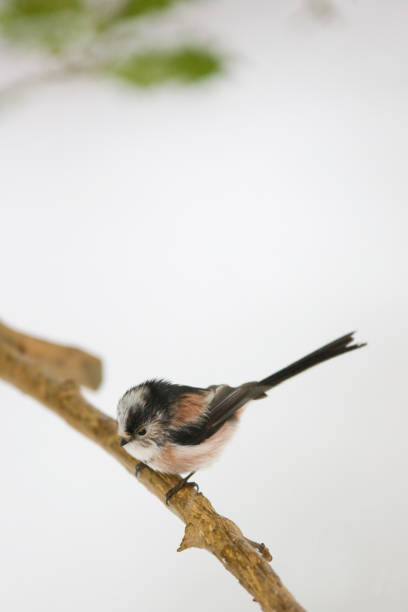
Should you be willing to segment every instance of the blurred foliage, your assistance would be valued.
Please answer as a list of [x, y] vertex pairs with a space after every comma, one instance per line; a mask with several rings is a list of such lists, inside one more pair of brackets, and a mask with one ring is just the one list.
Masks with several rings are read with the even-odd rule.
[[86, 7], [78, 0], [8, 0], [4, 5], [0, 13], [0, 32], [11, 41], [28, 44], [46, 49], [52, 53], [61, 52], [68, 44], [72, 44], [81, 34], [89, 28], [90, 22]]
[[[177, 4], [188, 0], [131, 0], [104, 2], [81, 0], [4, 0], [0, 2], [0, 35], [11, 44], [25, 45], [47, 53], [61, 62], [61, 72], [66, 65], [72, 73], [73, 66], [82, 72], [99, 73], [120, 78], [137, 87], [153, 86], [171, 80], [187, 83], [191, 83], [218, 73], [222, 66], [221, 58], [213, 51], [200, 45], [181, 45], [175, 48], [141, 49], [137, 26], [145, 16], [160, 16]], [[126, 21], [126, 32], [122, 27]]]
[[82, 9], [82, 3], [78, 0], [14, 0], [6, 2], [6, 8], [5, 12], [11, 15], [15, 18], [57, 13], [64, 11], [77, 11]]
[[152, 51], [134, 55], [118, 65], [113, 69], [113, 73], [131, 83], [141, 86], [149, 86], [169, 80], [174, 80], [184, 82], [193, 82], [204, 78], [220, 70], [220, 61], [218, 57], [209, 51], [186, 47], [175, 50], [165, 51]]
[[149, 13], [158, 11], [170, 8], [173, 4], [179, 3], [184, 0], [128, 0], [117, 14], [120, 18], [137, 17]]

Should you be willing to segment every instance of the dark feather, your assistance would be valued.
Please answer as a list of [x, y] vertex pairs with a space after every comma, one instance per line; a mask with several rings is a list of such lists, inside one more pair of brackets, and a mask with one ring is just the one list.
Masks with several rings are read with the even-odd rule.
[[208, 390], [215, 389], [215, 396], [207, 407], [205, 416], [200, 422], [189, 424], [179, 428], [169, 430], [170, 438], [174, 443], [184, 445], [198, 445], [213, 435], [228, 421], [235, 418], [236, 412], [249, 401], [266, 397], [266, 391], [286, 380], [319, 363], [355, 349], [365, 346], [365, 344], [350, 344], [354, 340], [352, 332], [326, 345], [268, 377], [258, 382], [247, 383], [235, 388], [224, 385], [208, 387]]
[[343, 336], [307, 355], [301, 359], [280, 370], [272, 375], [260, 381], [259, 384], [265, 387], [265, 391], [269, 389], [315, 365], [327, 360], [335, 357], [347, 352], [355, 350], [366, 345], [365, 343], [361, 344], [352, 344], [355, 331]]
[[252, 383], [247, 383], [237, 388], [233, 388], [226, 385], [221, 385], [217, 387], [209, 387], [209, 390], [216, 388], [216, 392], [214, 397], [208, 406], [204, 417], [201, 421], [184, 426], [170, 431], [170, 435], [173, 442], [184, 445], [196, 445], [201, 443], [213, 435], [228, 421], [235, 418], [236, 412], [250, 400], [266, 396], [255, 381]]

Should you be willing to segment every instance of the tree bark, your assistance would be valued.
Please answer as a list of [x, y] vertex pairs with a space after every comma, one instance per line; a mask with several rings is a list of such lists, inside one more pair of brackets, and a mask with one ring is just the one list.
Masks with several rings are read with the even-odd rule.
[[[135, 476], [138, 462], [122, 449], [119, 443], [116, 421], [93, 406], [81, 395], [79, 385], [83, 384], [96, 389], [101, 380], [101, 364], [100, 360], [80, 350], [50, 343], [24, 335], [0, 323], [0, 377], [34, 398], [56, 413], [75, 429], [91, 439], [109, 453], [125, 467], [131, 475]], [[191, 547], [203, 548], [214, 554], [227, 570], [233, 574], [265, 612], [300, 612], [304, 610], [284, 586], [269, 564], [271, 557], [265, 545], [258, 545], [245, 537], [234, 523], [216, 512], [207, 498], [191, 488], [184, 488], [171, 498], [168, 508], [185, 523], [185, 534], [178, 550], [181, 551]], [[178, 477], [159, 473], [147, 467], [139, 472], [138, 479], [145, 487], [165, 504], [166, 492], [179, 481]]]
[[8, 344], [15, 349], [22, 355], [27, 355], [32, 359], [45, 371], [57, 378], [75, 380], [78, 384], [86, 386], [92, 389], [97, 389], [101, 383], [102, 379], [102, 363], [99, 359], [79, 349], [55, 344], [20, 333], [8, 327], [0, 321], [0, 341]]

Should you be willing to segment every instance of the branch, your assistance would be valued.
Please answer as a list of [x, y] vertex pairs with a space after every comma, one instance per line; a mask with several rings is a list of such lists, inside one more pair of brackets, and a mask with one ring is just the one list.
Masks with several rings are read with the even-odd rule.
[[[119, 444], [116, 421], [94, 407], [80, 394], [79, 383], [96, 388], [100, 381], [100, 361], [82, 351], [45, 342], [16, 332], [0, 323], [0, 377], [36, 399], [55, 412], [75, 429], [94, 441], [117, 460], [134, 476], [138, 462], [122, 449]], [[265, 612], [300, 612], [304, 610], [295, 600], [268, 563], [271, 558], [266, 547], [248, 540], [234, 523], [216, 512], [207, 498], [190, 488], [183, 488], [172, 498], [169, 507], [186, 525], [185, 532], [179, 551], [192, 547], [203, 548], [214, 554], [227, 570], [234, 575]], [[165, 493], [179, 481], [178, 477], [159, 473], [146, 467], [139, 474], [138, 478], [142, 484], [165, 504]]]
[[28, 356], [36, 362], [40, 367], [51, 375], [59, 379], [70, 379], [74, 380], [79, 384], [86, 386], [92, 389], [97, 389], [102, 381], [102, 365], [100, 359], [88, 354], [81, 350], [75, 348], [58, 345], [25, 335], [14, 330], [6, 326], [0, 322], [0, 341], [15, 349], [22, 355]]

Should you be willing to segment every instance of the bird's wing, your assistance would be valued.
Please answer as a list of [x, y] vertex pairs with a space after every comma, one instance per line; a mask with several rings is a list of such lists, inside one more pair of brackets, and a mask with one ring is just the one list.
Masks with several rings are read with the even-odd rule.
[[181, 427], [170, 431], [170, 436], [173, 442], [184, 445], [196, 445], [201, 443], [213, 435], [230, 419], [234, 417], [235, 413], [249, 401], [264, 396], [263, 391], [257, 392], [257, 383], [245, 383], [247, 384], [235, 388], [224, 385], [209, 387], [209, 392], [213, 391], [213, 395], [202, 413], [202, 418], [196, 422], [187, 424]]
[[253, 397], [254, 386], [250, 383], [236, 388], [233, 388], [226, 385], [222, 385], [216, 389], [214, 397], [210, 402], [207, 408], [207, 428], [209, 435], [212, 435], [244, 405]]

